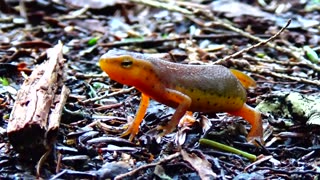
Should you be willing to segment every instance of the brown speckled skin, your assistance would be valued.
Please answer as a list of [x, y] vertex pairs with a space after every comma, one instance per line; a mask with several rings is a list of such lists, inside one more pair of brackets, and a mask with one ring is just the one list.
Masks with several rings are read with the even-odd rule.
[[[162, 94], [165, 93], [165, 89], [167, 88], [176, 90], [188, 96], [192, 99], [191, 105], [188, 110], [192, 111], [211, 112], [221, 112], [238, 110], [242, 107], [246, 100], [246, 94], [245, 90], [238, 79], [225, 67], [218, 65], [191, 65], [179, 64], [157, 59], [151, 57], [136, 53], [119, 50], [111, 50], [104, 54], [101, 59], [108, 59], [108, 69], [106, 70], [102, 67], [108, 74], [110, 78], [124, 84], [134, 86], [139, 90], [157, 101], [175, 108], [179, 105], [169, 100], [163, 98]], [[118, 62], [124, 59], [131, 60], [132, 56], [134, 59], [131, 69], [137, 72], [131, 73], [130, 69], [111, 67], [114, 66], [121, 67]], [[116, 70], [115, 75], [109, 70], [110, 69]]]
[[[142, 121], [148, 105], [150, 97], [159, 102], [175, 108], [177, 108], [171, 119], [166, 126], [158, 126], [158, 130], [162, 130], [161, 137], [173, 131], [183, 116], [187, 111], [216, 112], [227, 112], [233, 115], [240, 116], [247, 120], [252, 126], [251, 130], [248, 135], [248, 142], [256, 139], [263, 143], [263, 132], [261, 114], [252, 108], [245, 104], [246, 98], [246, 93], [241, 83], [228, 68], [218, 65], [185, 65], [156, 59], [142, 54], [119, 50], [110, 50], [100, 58], [99, 62], [101, 69], [107, 73], [110, 78], [120, 83], [133, 86], [142, 92], [141, 101], [134, 120], [129, 127], [121, 136], [130, 135], [129, 139], [132, 140], [139, 131], [139, 126]], [[254, 81], [244, 74], [239, 72], [243, 81]]]

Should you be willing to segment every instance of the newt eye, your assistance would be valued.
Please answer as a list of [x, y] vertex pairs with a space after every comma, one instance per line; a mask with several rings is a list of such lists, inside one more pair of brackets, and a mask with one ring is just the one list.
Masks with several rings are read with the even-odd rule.
[[128, 68], [131, 67], [132, 63], [133, 65], [133, 61], [129, 59], [126, 59], [121, 62], [121, 66], [124, 68]]

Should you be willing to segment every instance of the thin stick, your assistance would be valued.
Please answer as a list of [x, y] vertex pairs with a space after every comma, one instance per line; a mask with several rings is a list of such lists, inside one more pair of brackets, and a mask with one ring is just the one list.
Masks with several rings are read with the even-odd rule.
[[111, 93], [107, 93], [101, 96], [89, 99], [82, 101], [82, 103], [88, 103], [104, 99], [108, 97], [117, 96], [115, 95], [127, 93], [133, 90], [134, 88], [135, 87], [131, 87], [129, 88], [120, 90], [120, 91], [115, 92]]
[[241, 50], [231, 55], [227, 56], [222, 59], [215, 62], [214, 63], [214, 64], [218, 64], [225, 61], [236, 57], [253, 49], [266, 44], [277, 37], [290, 25], [291, 21], [291, 19], [289, 19], [284, 27], [283, 27], [275, 34], [266, 40], [262, 41], [261, 41], [258, 43], [247, 48]]
[[150, 6], [158, 8], [168, 9], [167, 10], [181, 13], [187, 15], [191, 15], [194, 13], [186, 9], [182, 8], [178, 6], [173, 3], [166, 3], [168, 2], [164, 3], [160, 2], [151, 0], [130, 0], [130, 1], [138, 3], [140, 3]]
[[175, 158], [179, 157], [182, 154], [179, 152], [177, 152], [173, 154], [166, 157], [158, 162], [145, 165], [139, 167], [127, 173], [121, 174], [117, 176], [113, 179], [118, 180], [119, 180], [124, 178], [128, 176], [131, 176], [141, 170], [144, 169], [151, 167], [156, 166], [162, 163], [166, 162]]
[[259, 69], [261, 70], [257, 69], [257, 70], [250, 69], [251, 72], [255, 72], [261, 74], [265, 74], [273, 76], [279, 78], [283, 79], [287, 79], [293, 81], [304, 83], [310, 84], [318, 86], [320, 86], [320, 81], [318, 80], [311, 80], [299, 77], [293, 77], [285, 74], [281, 74], [279, 73], [273, 72], [270, 70], [265, 70]]

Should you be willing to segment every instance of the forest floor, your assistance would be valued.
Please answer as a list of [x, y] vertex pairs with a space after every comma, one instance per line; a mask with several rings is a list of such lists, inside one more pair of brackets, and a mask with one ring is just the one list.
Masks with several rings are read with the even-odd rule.
[[[15, 0], [0, 0], [0, 118], [0, 179], [32, 179], [39, 177], [46, 179], [104, 179], [108, 178], [125, 179], [318, 179], [320, 174], [320, 98], [320, 68], [319, 64], [320, 42], [320, 0], [298, 1], [223, 1], [196, 1], [94, 0], [21, 1]], [[229, 68], [239, 70], [250, 76], [257, 82], [257, 87], [247, 89], [247, 104], [263, 113], [264, 144], [251, 144], [246, 141], [246, 135], [251, 126], [242, 118], [224, 112], [214, 113], [194, 112], [194, 121], [186, 122], [174, 131], [160, 140], [156, 138], [159, 133], [156, 127], [169, 121], [175, 110], [152, 99], [139, 132], [131, 143], [127, 137], [119, 137], [125, 131], [126, 123], [134, 118], [141, 98], [141, 93], [135, 89], [112, 80], [101, 70], [98, 63], [101, 56], [109, 50], [115, 48], [146, 54], [182, 64], [206, 65], [219, 64]], [[14, 121], [13, 107], [17, 106], [16, 100], [25, 79], [50, 57], [49, 50], [54, 48], [57, 54], [63, 53], [62, 75], [58, 81], [64, 84], [70, 91], [58, 122], [59, 129], [53, 138], [48, 138], [47, 134], [32, 136], [33, 130], [21, 132], [22, 140], [10, 135], [12, 127], [8, 128], [9, 121]], [[250, 154], [252, 158], [208, 146], [198, 141], [203, 138], [215, 141]], [[287, 23], [291, 19], [290, 25], [272, 40], [238, 55], [233, 54], [262, 42], [279, 32]], [[62, 84], [56, 84], [57, 92], [61, 92]], [[63, 45], [62, 49], [56, 49], [60, 41]], [[32, 145], [45, 146], [45, 150]], [[26, 99], [24, 104], [28, 105], [30, 99]], [[48, 156], [38, 159], [47, 152]]]

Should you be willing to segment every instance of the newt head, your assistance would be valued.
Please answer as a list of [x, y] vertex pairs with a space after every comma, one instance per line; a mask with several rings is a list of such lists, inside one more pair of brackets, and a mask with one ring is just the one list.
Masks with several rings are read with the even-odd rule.
[[148, 76], [148, 71], [145, 70], [153, 64], [145, 60], [137, 59], [136, 59], [129, 55], [121, 55], [110, 53], [106, 53], [100, 58], [99, 63], [101, 69], [108, 74], [111, 79], [116, 81], [120, 83], [132, 86], [136, 86], [141, 80], [143, 76]]

